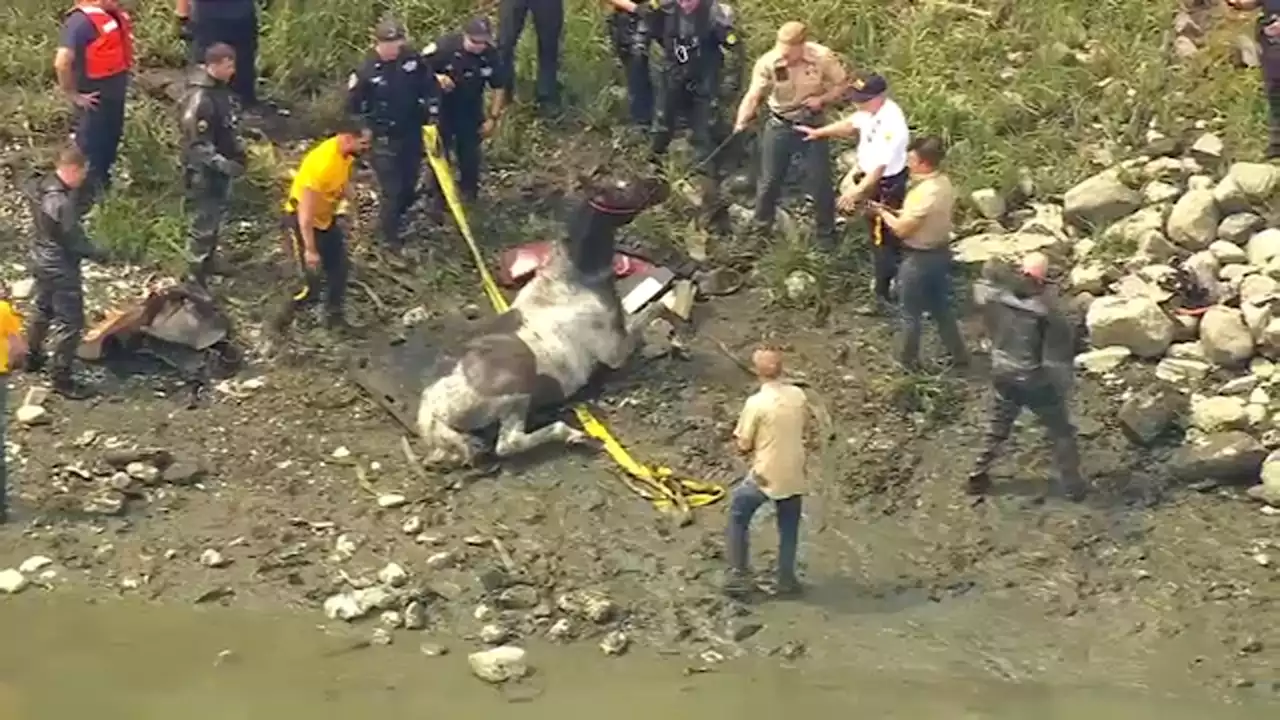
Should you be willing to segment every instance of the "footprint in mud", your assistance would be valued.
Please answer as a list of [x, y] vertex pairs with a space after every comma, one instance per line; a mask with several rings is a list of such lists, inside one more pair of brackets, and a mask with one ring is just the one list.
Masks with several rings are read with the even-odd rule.
[[978, 590], [977, 583], [967, 580], [956, 580], [944, 583], [921, 583], [879, 587], [863, 584], [851, 577], [837, 577], [813, 585], [808, 590], [805, 601], [824, 609], [844, 614], [892, 614], [946, 602], [970, 595]]

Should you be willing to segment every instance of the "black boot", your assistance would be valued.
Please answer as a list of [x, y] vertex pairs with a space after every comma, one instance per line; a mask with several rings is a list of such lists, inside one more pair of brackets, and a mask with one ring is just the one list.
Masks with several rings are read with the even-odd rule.
[[36, 374], [41, 372], [45, 368], [47, 361], [47, 357], [42, 350], [29, 350], [24, 362], [23, 369], [24, 372]]
[[97, 393], [91, 388], [76, 381], [70, 371], [59, 371], [54, 376], [51, 383], [53, 391], [67, 400], [85, 400], [93, 397]]
[[984, 496], [989, 493], [992, 483], [988, 472], [984, 470], [977, 470], [969, 474], [967, 478], [964, 489], [966, 494], [974, 496]]

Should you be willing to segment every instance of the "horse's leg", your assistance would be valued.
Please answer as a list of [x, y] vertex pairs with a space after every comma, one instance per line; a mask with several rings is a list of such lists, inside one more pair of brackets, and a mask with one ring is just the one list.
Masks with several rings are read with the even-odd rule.
[[637, 348], [642, 339], [645, 328], [656, 319], [664, 307], [663, 303], [655, 301], [648, 305], [639, 312], [627, 318], [624, 327], [624, 336], [619, 343], [612, 348], [612, 354], [601, 358], [601, 362], [611, 370], [618, 370], [623, 367]]
[[529, 399], [525, 398], [507, 413], [500, 422], [500, 427], [495, 452], [500, 457], [504, 458], [519, 454], [539, 446], [555, 442], [566, 444], [577, 444], [586, 442], [589, 438], [584, 432], [575, 429], [560, 420], [531, 432], [526, 432], [526, 418], [529, 407]]

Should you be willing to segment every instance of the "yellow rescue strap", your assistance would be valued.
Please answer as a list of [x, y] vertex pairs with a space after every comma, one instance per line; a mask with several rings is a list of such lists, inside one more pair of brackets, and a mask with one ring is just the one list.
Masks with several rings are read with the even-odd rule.
[[[635, 460], [603, 423], [596, 418], [583, 403], [573, 408], [584, 432], [602, 443], [607, 453], [624, 472], [624, 479], [632, 490], [648, 500], [659, 510], [687, 513], [688, 509], [713, 504], [725, 496], [724, 488], [715, 484], [688, 478], [677, 478], [670, 468], [645, 465]], [[438, 130], [433, 126], [424, 126], [423, 133], [429, 162], [450, 210], [467, 244], [480, 276], [483, 290], [498, 313], [508, 310], [508, 304], [488, 269], [471, 230], [448, 161], [443, 155]]]

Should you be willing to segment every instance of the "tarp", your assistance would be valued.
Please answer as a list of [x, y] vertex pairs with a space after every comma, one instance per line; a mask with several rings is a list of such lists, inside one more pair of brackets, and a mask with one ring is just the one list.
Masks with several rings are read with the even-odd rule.
[[173, 285], [148, 287], [144, 296], [131, 305], [110, 310], [105, 317], [86, 333], [77, 352], [80, 358], [92, 361], [102, 359], [109, 344], [114, 342], [126, 347], [145, 337], [197, 351], [204, 351], [227, 339], [230, 331], [230, 321], [217, 307], [206, 291], [194, 284]]

